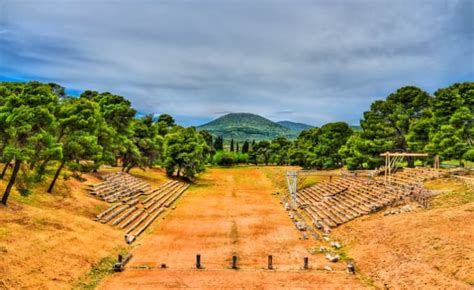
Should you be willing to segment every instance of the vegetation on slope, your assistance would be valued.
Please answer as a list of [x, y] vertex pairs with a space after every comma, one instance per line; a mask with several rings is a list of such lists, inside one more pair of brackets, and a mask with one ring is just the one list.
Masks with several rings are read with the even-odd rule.
[[299, 132], [294, 131], [272, 121], [255, 114], [245, 113], [232, 113], [223, 116], [206, 124], [197, 127], [198, 130], [205, 130], [216, 136], [221, 136], [226, 139], [233, 139], [238, 141], [251, 140], [270, 140], [277, 137], [282, 136], [289, 138], [295, 138]]
[[294, 131], [299, 132], [303, 131], [303, 130], [312, 128], [315, 127], [307, 124], [289, 121], [278, 121], [276, 123], [284, 127]]

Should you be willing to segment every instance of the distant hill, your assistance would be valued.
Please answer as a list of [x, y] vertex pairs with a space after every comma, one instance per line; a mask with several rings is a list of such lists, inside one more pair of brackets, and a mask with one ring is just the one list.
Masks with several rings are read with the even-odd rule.
[[283, 136], [291, 139], [296, 138], [299, 132], [285, 127], [275, 122], [255, 114], [247, 113], [232, 113], [223, 116], [203, 125], [197, 127], [198, 130], [205, 130], [216, 136], [221, 136], [225, 139], [233, 139], [238, 141], [251, 140], [270, 140], [279, 136]]
[[289, 121], [278, 121], [277, 124], [279, 124], [284, 127], [294, 131], [300, 132], [306, 129], [313, 128], [313, 126], [307, 124], [295, 122]]

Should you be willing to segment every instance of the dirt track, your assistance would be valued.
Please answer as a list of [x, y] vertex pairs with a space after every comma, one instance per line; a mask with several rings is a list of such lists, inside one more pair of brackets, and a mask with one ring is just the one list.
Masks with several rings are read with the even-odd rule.
[[[302, 288], [360, 288], [364, 287], [356, 278], [345, 273], [343, 264], [331, 265], [336, 271], [329, 273], [321, 269], [327, 264], [322, 255], [310, 255], [307, 250], [312, 244], [311, 240], [307, 241], [299, 240], [300, 236], [275, 196], [270, 195], [274, 191], [271, 181], [257, 168], [235, 168], [231, 169], [212, 169], [202, 177], [199, 183], [186, 192], [174, 211], [154, 226], [152, 233], [145, 236], [133, 252], [134, 257], [124, 272], [112, 276], [101, 284], [100, 289], [191, 288]], [[201, 254], [204, 270], [193, 269], [196, 254]], [[239, 271], [230, 269], [230, 259], [233, 254], [238, 256]], [[265, 269], [268, 254], [273, 255], [275, 270], [271, 271]], [[301, 271], [304, 256], [309, 256], [312, 271]], [[164, 262], [169, 268], [162, 270], [158, 268]]]

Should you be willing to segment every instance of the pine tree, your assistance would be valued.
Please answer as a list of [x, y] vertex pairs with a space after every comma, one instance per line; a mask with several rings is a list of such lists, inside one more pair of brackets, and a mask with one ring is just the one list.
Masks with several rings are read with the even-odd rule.
[[223, 145], [224, 141], [222, 136], [218, 136], [215, 140], [214, 143], [214, 147], [216, 151], [222, 151], [223, 149]]
[[246, 142], [245, 140], [242, 146], [242, 153], [248, 153], [249, 151], [249, 143], [246, 139]]
[[233, 152], [234, 150], [234, 141], [235, 140], [231, 139], [230, 147], [230, 151]]

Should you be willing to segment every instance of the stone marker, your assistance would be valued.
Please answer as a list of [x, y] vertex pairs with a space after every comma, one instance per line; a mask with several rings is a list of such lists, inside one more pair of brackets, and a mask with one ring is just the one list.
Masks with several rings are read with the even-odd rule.
[[201, 258], [200, 254], [197, 254], [196, 257], [196, 267], [197, 269], [201, 269], [202, 265], [201, 264]]
[[351, 262], [350, 261], [347, 265], [347, 269], [348, 273], [353, 274], [355, 274], [355, 267], [353, 263]]
[[235, 256], [232, 256], [232, 269], [237, 269], [237, 256], [233, 255]]

